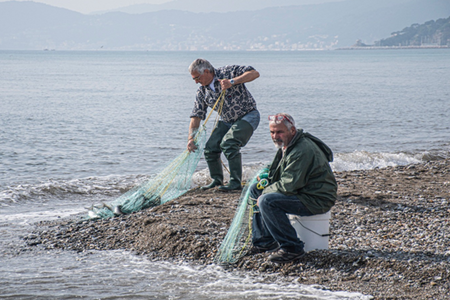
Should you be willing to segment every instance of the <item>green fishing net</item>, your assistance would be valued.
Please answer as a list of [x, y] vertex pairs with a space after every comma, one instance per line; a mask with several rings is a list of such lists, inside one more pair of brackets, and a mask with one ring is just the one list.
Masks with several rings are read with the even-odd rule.
[[199, 130], [195, 133], [194, 140], [198, 150], [191, 152], [186, 150], [177, 157], [158, 174], [151, 178], [146, 182], [133, 188], [110, 203], [106, 204], [95, 205], [90, 208], [88, 214], [88, 218], [108, 218], [116, 215], [127, 214], [151, 207], [161, 205], [182, 195], [190, 189], [193, 175], [196, 169], [204, 148], [206, 141], [206, 130], [205, 126], [201, 126]]
[[260, 170], [252, 179], [247, 182], [241, 194], [236, 212], [227, 234], [222, 242], [220, 247], [216, 255], [215, 260], [216, 263], [222, 265], [227, 265], [236, 263], [241, 257], [245, 255], [251, 239], [252, 231], [252, 219], [254, 211], [257, 207], [255, 201], [250, 198], [250, 186], [253, 184], [258, 182], [258, 176], [261, 172]]
[[172, 161], [167, 167], [158, 174], [146, 182], [132, 189], [115, 200], [108, 204], [104, 203], [100, 205], [93, 206], [89, 209], [88, 218], [94, 219], [97, 218], [108, 218], [116, 215], [127, 214], [151, 207], [161, 205], [182, 195], [190, 189], [193, 175], [196, 169], [204, 149], [206, 141], [206, 124], [211, 116], [213, 111], [217, 108], [216, 124], [221, 113], [224, 101], [225, 90], [223, 90], [216, 101], [210, 113], [198, 130], [189, 133], [193, 138], [197, 148], [193, 153], [186, 150]]

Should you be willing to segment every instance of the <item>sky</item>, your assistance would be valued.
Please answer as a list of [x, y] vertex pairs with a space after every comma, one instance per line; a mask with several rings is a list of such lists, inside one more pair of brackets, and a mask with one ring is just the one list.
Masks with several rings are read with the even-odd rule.
[[[46, 4], [79, 12], [85, 14], [91, 13], [93, 12], [104, 11], [132, 5], [145, 3], [150, 4], [159, 4], [172, 1], [173, 0], [33, 0], [33, 2], [37, 2]], [[308, 3], [311, 4], [316, 4], [337, 1], [335, 0], [309, 0]], [[6, 2], [12, 0], [0, 0], [0, 2]], [[31, 1], [29, 0], [14, 0], [17, 1]]]
[[[32, 0], [33, 2], [37, 2], [46, 4], [57, 7], [64, 8], [75, 11], [83, 13], [89, 13], [97, 11], [101, 11], [123, 7], [135, 4], [147, 3], [150, 4], [159, 4], [172, 1], [170, 0]], [[0, 2], [6, 2], [12, 0], [0, 0]], [[18, 0], [21, 1], [31, 1], [29, 0]]]

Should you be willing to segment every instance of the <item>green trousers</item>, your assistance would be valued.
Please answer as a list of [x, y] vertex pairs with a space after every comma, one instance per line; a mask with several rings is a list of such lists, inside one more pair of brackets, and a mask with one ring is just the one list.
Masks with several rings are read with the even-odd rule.
[[[241, 174], [242, 172], [240, 148], [246, 145], [253, 134], [253, 127], [246, 120], [238, 120], [230, 127], [220, 120], [214, 130], [211, 136], [206, 143], [204, 151], [205, 159], [208, 165], [212, 179], [217, 179], [223, 182], [222, 166], [220, 160], [221, 153], [223, 153], [229, 162], [230, 169], [230, 173], [232, 173], [234, 169], [239, 168], [241, 170], [234, 170], [235, 171]], [[216, 170], [220, 165], [220, 171]], [[229, 176], [233, 178], [233, 173]]]

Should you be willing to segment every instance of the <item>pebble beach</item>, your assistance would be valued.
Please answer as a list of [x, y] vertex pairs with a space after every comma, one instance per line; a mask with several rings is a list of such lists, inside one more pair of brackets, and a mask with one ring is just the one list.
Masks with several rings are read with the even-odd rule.
[[[334, 291], [348, 291], [371, 295], [375, 299], [450, 299], [450, 171], [450, 159], [444, 159], [417, 164], [366, 170], [335, 172], [339, 186], [337, 204], [331, 209], [329, 250], [312, 250], [298, 261], [282, 265], [267, 262], [267, 254], [244, 256], [235, 264], [224, 267], [227, 271], [239, 270], [251, 272], [265, 277], [268, 282], [282, 279], [288, 282], [294, 282]], [[55, 249], [80, 252], [87, 251], [124, 249], [152, 260], [167, 260], [175, 262], [187, 262], [198, 265], [208, 265], [214, 263], [215, 255], [233, 219], [241, 192], [223, 193], [215, 189], [208, 191], [193, 189], [184, 195], [165, 204], [135, 213], [102, 220], [86, 220], [81, 217], [36, 223], [35, 231], [23, 237], [25, 243], [20, 251], [35, 251]]]

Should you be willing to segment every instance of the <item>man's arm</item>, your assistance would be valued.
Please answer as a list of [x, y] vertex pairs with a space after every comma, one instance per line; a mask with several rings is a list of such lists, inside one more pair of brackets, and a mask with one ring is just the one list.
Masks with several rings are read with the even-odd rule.
[[286, 155], [289, 155], [287, 164], [281, 172], [280, 177], [278, 181], [272, 182], [263, 190], [263, 194], [278, 192], [286, 195], [290, 195], [297, 194], [298, 191], [307, 185], [309, 175], [311, 171], [312, 166], [314, 159], [314, 153], [311, 151], [301, 151], [294, 154], [292, 152]]
[[197, 117], [191, 117], [191, 119], [189, 127], [189, 132], [187, 148], [189, 152], [192, 152], [196, 150], [197, 148], [195, 144], [194, 139], [195, 134], [198, 129], [200, 125], [201, 119]]
[[[232, 78], [234, 81], [234, 85], [250, 82], [256, 79], [260, 76], [259, 72], [255, 70], [251, 70], [243, 73], [242, 75]], [[220, 81], [222, 89], [223, 90], [227, 89], [233, 86], [230, 81], [230, 79], [224, 79]]]

